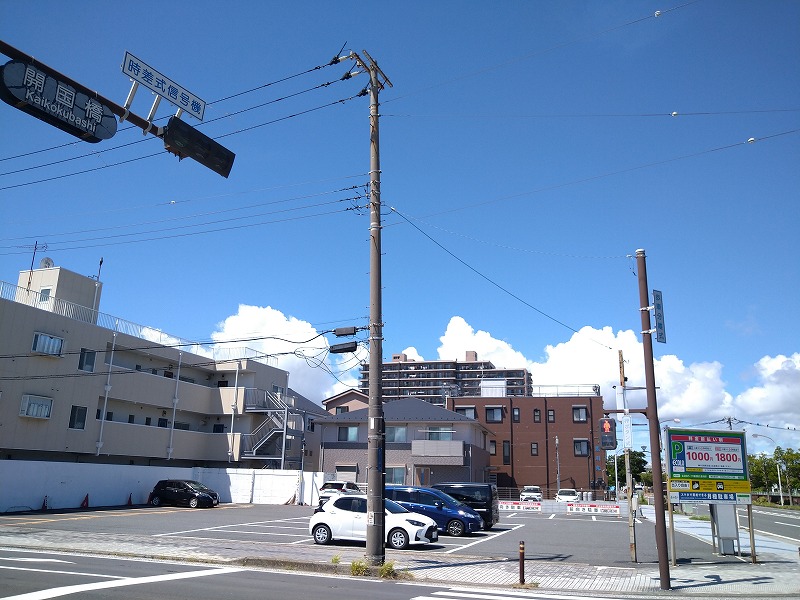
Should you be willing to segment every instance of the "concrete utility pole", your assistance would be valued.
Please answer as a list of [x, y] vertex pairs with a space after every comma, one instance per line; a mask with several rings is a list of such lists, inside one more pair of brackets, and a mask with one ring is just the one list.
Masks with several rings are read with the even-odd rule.
[[[655, 329], [651, 329], [650, 312], [653, 308], [650, 304], [647, 279], [645, 250], [637, 248], [636, 253], [640, 303], [640, 308], [644, 356], [645, 378], [647, 401], [646, 414], [649, 426], [651, 452], [660, 448], [660, 435], [655, 383], [652, 338]], [[656, 526], [656, 542], [657, 546], [661, 589], [666, 590], [671, 589], [668, 557], [662, 469], [660, 460], [651, 459], [653, 479]]]
[[381, 225], [379, 129], [379, 93], [385, 84], [392, 87], [391, 83], [366, 50], [362, 50], [366, 61], [354, 52], [350, 55], [370, 76], [370, 292], [369, 353], [368, 444], [366, 561], [372, 566], [381, 565], [385, 562], [385, 519], [384, 506], [385, 484], [385, 432], [382, 395], [382, 330]]
[[[633, 489], [632, 479], [630, 465], [630, 449], [627, 445], [624, 449], [624, 458], [627, 495], [628, 524], [629, 528], [629, 542], [631, 561], [637, 563], [637, 556], [634, 512], [635, 512], [632, 495]], [[622, 392], [623, 404], [625, 411], [624, 415], [629, 415], [626, 396], [626, 379], [624, 373], [624, 363], [622, 350], [618, 350], [619, 360], [620, 384]], [[615, 456], [615, 469], [616, 467], [616, 454]]]

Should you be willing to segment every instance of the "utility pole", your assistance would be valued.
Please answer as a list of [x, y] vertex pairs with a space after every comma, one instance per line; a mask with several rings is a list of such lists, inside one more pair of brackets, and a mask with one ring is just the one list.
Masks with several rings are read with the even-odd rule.
[[[655, 383], [652, 336], [656, 329], [651, 329], [650, 312], [653, 308], [650, 304], [647, 278], [645, 249], [637, 249], [636, 252], [642, 334], [647, 402], [646, 414], [649, 426], [651, 452], [656, 452], [660, 447], [660, 435]], [[656, 542], [658, 554], [660, 581], [661, 590], [671, 590], [670, 579], [666, 529], [665, 508], [663, 493], [663, 479], [660, 459], [653, 457], [651, 461], [653, 478], [656, 527]]]
[[381, 241], [380, 163], [379, 142], [379, 93], [385, 85], [393, 85], [367, 52], [363, 50], [365, 60], [352, 51], [350, 57], [356, 61], [359, 67], [368, 72], [370, 77], [370, 276], [369, 368], [368, 431], [367, 516], [366, 560], [370, 565], [379, 566], [385, 562], [385, 516], [384, 507], [385, 485], [385, 431], [382, 395], [382, 348]]
[[[634, 513], [635, 512], [632, 495], [633, 489], [630, 465], [630, 449], [627, 443], [624, 449], [624, 457], [626, 481], [629, 536], [629, 542], [631, 561], [637, 563], [637, 556]], [[619, 362], [620, 384], [622, 392], [624, 412], [626, 416], [629, 414], [625, 392], [626, 380], [624, 373], [624, 363], [622, 350], [619, 350]], [[615, 456], [615, 469], [616, 467], [616, 454]]]

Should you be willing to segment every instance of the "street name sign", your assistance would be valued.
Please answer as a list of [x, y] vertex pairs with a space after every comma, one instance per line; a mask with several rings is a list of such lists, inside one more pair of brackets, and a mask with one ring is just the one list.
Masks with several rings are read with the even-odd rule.
[[662, 343], [666, 343], [666, 338], [662, 292], [657, 290], [653, 290], [654, 312], [654, 316], [656, 332], [656, 341]]
[[31, 115], [87, 142], [96, 143], [114, 136], [117, 130], [117, 119], [110, 108], [100, 103], [95, 97], [95, 93], [86, 88], [69, 84], [56, 78], [33, 66], [17, 60], [12, 60], [2, 66], [0, 77], [0, 99], [13, 106]]

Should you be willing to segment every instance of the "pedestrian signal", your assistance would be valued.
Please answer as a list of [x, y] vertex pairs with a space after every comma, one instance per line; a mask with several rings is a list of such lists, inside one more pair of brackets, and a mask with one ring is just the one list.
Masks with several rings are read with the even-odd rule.
[[617, 448], [616, 427], [616, 420], [611, 418], [601, 418], [599, 422], [600, 438], [600, 446], [602, 450], [614, 450]]

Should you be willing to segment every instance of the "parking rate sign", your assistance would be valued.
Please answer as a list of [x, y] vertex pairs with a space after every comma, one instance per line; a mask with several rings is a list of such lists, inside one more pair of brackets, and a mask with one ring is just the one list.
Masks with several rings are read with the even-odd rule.
[[674, 503], [685, 502], [749, 504], [751, 491], [747, 467], [747, 461], [744, 432], [685, 430], [667, 429], [667, 437], [670, 501]]
[[743, 432], [723, 431], [667, 430], [670, 459], [669, 464], [670, 478], [679, 479], [711, 479], [748, 480]]

